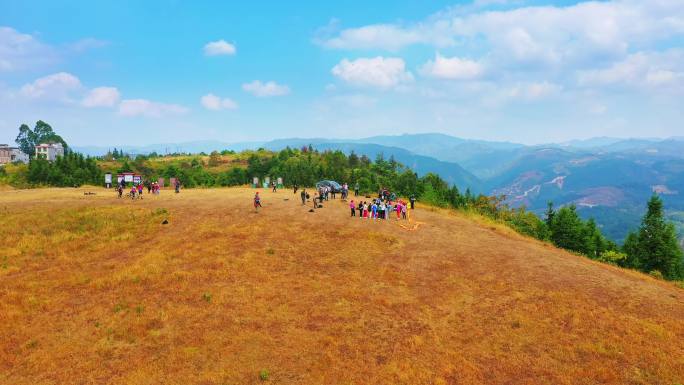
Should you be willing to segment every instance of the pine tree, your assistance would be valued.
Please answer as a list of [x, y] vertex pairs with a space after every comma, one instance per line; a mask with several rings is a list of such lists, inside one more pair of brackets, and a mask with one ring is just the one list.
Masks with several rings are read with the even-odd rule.
[[577, 252], [586, 253], [585, 228], [583, 221], [578, 216], [575, 205], [563, 207], [555, 213], [550, 227], [551, 233], [551, 239], [556, 246]]
[[585, 248], [584, 253], [588, 256], [593, 259], [600, 257], [603, 252], [607, 250], [607, 242], [601, 233], [592, 217], [585, 224], [584, 238], [585, 236]]
[[653, 195], [648, 203], [648, 209], [646, 214], [643, 219], [638, 235], [638, 245], [636, 251], [636, 257], [641, 265], [641, 269], [646, 272], [657, 270], [665, 277], [669, 279], [675, 279], [681, 277], [682, 252], [677, 241], [675, 228], [673, 224], [665, 220], [663, 212], [663, 202], [657, 195]]
[[637, 269], [641, 269], [641, 264], [638, 258], [638, 234], [635, 232], [630, 232], [627, 237], [626, 237], [622, 247], [622, 252], [627, 255], [626, 263], [626, 267]]
[[547, 204], [547, 209], [545, 213], [545, 221], [547, 225], [547, 226], [551, 226], [552, 221], [553, 223], [553, 218], [555, 214], [555, 211], [553, 206], [553, 202], [549, 201]]

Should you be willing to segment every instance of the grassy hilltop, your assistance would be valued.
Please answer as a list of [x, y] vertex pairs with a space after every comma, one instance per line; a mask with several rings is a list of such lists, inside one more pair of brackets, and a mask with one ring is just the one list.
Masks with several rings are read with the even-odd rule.
[[349, 218], [346, 204], [335, 200], [311, 214], [290, 191], [264, 192], [264, 209], [256, 215], [250, 206], [254, 190], [242, 188], [185, 190], [179, 196], [168, 191], [136, 201], [116, 199], [112, 190], [82, 189], [9, 190], [0, 195], [0, 245], [0, 339], [0, 384], [335, 384], [676, 384], [684, 380], [684, 291], [667, 282], [570, 254], [495, 224], [454, 211], [419, 206], [410, 225], [398, 221], [378, 222]]

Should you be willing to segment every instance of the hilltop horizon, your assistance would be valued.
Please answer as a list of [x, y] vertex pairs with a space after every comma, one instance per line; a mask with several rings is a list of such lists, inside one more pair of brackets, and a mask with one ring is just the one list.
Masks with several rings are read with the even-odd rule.
[[[217, 151], [224, 150], [219, 146], [230, 145], [240, 145], [240, 148], [250, 149], [246, 146], [256, 146], [251, 149], [258, 149], [258, 146], [268, 143], [283, 141], [310, 141], [314, 143], [323, 141], [338, 142], [357, 142], [378, 137], [398, 138], [405, 137], [420, 137], [439, 136], [471, 142], [510, 144], [515, 145], [532, 147], [555, 146], [599, 147], [605, 145], [613, 144], [617, 142], [637, 140], [637, 141], [656, 142], [672, 140], [679, 141], [684, 141], [684, 136], [673, 135], [665, 137], [643, 136], [599, 136], [581, 137], [560, 141], [541, 141], [537, 143], [528, 143], [512, 140], [493, 140], [475, 137], [468, 137], [452, 135], [447, 133], [426, 131], [426, 132], [388, 134], [375, 136], [371, 135], [352, 137], [318, 136], [292, 136], [272, 137], [260, 140], [234, 141], [210, 138], [182, 141], [163, 141], [144, 143], [118, 143], [114, 144], [84, 143], [71, 144], [73, 148], [88, 149], [131, 149], [164, 146], [168, 146], [171, 152], [188, 152], [181, 149], [185, 145], [205, 144], [215, 146]], [[12, 145], [14, 140], [7, 142]]]

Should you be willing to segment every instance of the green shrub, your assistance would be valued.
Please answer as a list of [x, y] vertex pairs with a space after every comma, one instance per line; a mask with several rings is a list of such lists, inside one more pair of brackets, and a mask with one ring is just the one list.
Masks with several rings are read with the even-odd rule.
[[658, 270], [653, 270], [649, 272], [649, 275], [654, 278], [661, 280], [665, 279], [664, 278], [663, 273]]
[[616, 251], [610, 250], [602, 253], [597, 260], [606, 263], [618, 266], [624, 266], [627, 260], [627, 255], [628, 254]]
[[259, 377], [261, 381], [266, 381], [269, 379], [270, 375], [268, 370], [264, 369], [259, 372]]

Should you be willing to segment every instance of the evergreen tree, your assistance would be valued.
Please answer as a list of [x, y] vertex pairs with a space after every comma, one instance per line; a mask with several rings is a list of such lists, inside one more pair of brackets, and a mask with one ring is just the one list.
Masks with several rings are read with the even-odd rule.
[[665, 220], [663, 212], [663, 202], [657, 195], [653, 195], [647, 204], [648, 208], [638, 233], [636, 255], [632, 257], [638, 260], [641, 268], [644, 272], [659, 271], [665, 277], [669, 279], [675, 279], [681, 277], [682, 251], [677, 241], [675, 228], [673, 224]]
[[551, 239], [556, 246], [577, 252], [586, 253], [585, 229], [582, 221], [577, 213], [574, 205], [563, 207], [555, 213], [550, 227], [551, 233]]
[[583, 253], [593, 259], [600, 257], [603, 252], [607, 250], [607, 241], [601, 233], [592, 217], [586, 222], [584, 230], [585, 248]]
[[622, 248], [622, 252], [626, 254], [627, 256], [625, 263], [627, 267], [637, 269], [641, 269], [641, 264], [638, 258], [638, 234], [635, 232], [630, 232], [624, 241]]
[[548, 203], [547, 201], [547, 209], [545, 213], [545, 222], [547, 226], [551, 226], [552, 221], [553, 223], [553, 218], [555, 214], [555, 211], [553, 206], [553, 202], [549, 201]]

